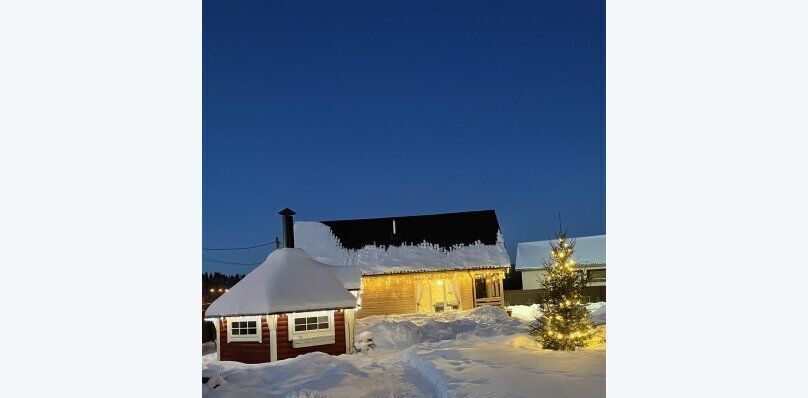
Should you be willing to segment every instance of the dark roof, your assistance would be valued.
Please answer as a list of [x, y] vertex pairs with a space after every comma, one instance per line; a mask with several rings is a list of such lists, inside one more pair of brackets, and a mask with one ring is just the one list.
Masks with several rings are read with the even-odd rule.
[[[320, 221], [329, 227], [344, 248], [358, 250], [367, 245], [374, 245], [382, 247], [397, 246], [408, 244], [415, 245], [426, 242], [448, 249], [456, 245], [471, 245], [478, 241], [487, 245], [496, 245], [499, 228], [498, 221], [494, 210], [475, 211], [426, 215], [365, 219]], [[396, 228], [395, 235], [393, 231], [393, 223], [394, 219]]]

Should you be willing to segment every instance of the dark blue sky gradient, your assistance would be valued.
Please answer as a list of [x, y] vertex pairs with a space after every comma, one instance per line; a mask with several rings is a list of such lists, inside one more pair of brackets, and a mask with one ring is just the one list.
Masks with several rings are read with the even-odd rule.
[[[558, 211], [571, 235], [605, 234], [605, 1], [272, 1], [203, 1], [203, 246], [208, 247], [248, 246], [268, 241], [280, 234], [280, 209], [291, 206], [302, 220], [362, 218], [487, 209], [496, 209], [513, 262], [517, 242], [546, 239], [558, 228]], [[212, 262], [258, 263], [266, 257], [271, 247], [244, 251], [204, 252], [203, 270], [242, 274], [255, 267]]]

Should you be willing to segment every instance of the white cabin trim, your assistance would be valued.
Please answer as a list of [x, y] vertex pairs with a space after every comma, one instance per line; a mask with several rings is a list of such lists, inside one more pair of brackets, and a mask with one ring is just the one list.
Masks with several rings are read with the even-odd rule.
[[269, 330], [270, 342], [270, 362], [277, 362], [277, 323], [278, 315], [266, 315], [266, 319], [268, 326]]
[[[262, 327], [261, 316], [242, 316], [238, 317], [226, 317], [227, 337], [227, 343], [236, 342], [255, 342], [262, 343]], [[242, 335], [236, 335], [232, 334], [231, 322], [249, 322], [251, 321], [256, 322], [256, 334]]]

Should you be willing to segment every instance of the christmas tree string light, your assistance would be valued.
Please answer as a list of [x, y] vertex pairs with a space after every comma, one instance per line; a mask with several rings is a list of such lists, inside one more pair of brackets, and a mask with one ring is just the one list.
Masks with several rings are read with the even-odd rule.
[[588, 316], [588, 310], [583, 298], [583, 291], [588, 281], [585, 275], [574, 270], [574, 263], [573, 259], [575, 240], [567, 238], [565, 232], [559, 232], [556, 236], [557, 243], [550, 241], [551, 257], [551, 263], [542, 260], [546, 274], [545, 278], [539, 281], [546, 292], [540, 303], [541, 313], [531, 327], [530, 332], [538, 342], [542, 344], [544, 348], [554, 350], [573, 350], [587, 346], [595, 331]]

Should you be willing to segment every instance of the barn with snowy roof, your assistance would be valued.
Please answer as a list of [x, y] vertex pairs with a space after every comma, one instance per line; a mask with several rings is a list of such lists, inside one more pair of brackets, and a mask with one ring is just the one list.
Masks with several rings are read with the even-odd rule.
[[272, 362], [315, 351], [336, 355], [352, 352], [354, 339], [354, 322], [358, 291], [360, 287], [360, 270], [354, 266], [335, 267], [315, 260], [303, 249], [294, 247], [292, 220], [293, 211], [285, 208], [281, 213], [284, 224], [284, 247], [273, 251], [262, 264], [257, 267], [210, 305], [205, 312], [206, 320], [213, 322], [216, 328], [218, 360], [251, 363]]
[[294, 223], [294, 234], [298, 247], [305, 249], [315, 260], [338, 267], [344, 266], [357, 267], [361, 270], [361, 306], [356, 315], [358, 318], [374, 315], [413, 313], [438, 313], [470, 309], [484, 305], [503, 306], [503, 280], [510, 267], [510, 261], [494, 209], [440, 214]]

